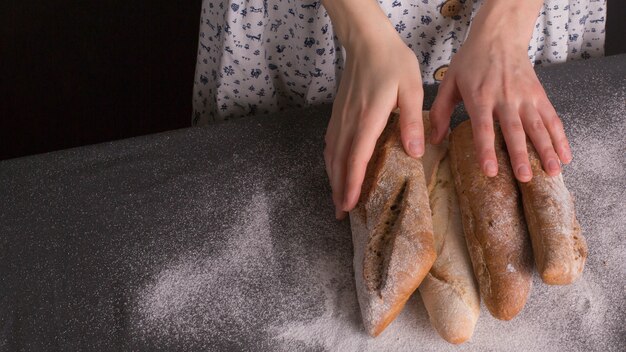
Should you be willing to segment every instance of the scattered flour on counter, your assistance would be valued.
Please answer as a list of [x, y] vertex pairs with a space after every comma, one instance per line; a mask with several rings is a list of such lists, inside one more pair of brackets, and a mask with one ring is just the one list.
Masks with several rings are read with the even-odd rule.
[[[490, 316], [483, 304], [474, 336], [471, 341], [459, 346], [454, 346], [441, 339], [430, 325], [426, 311], [417, 291], [411, 298], [398, 318], [377, 338], [370, 338], [363, 328], [353, 285], [344, 274], [334, 271], [335, 263], [327, 260], [321, 260], [314, 265], [317, 269], [314, 276], [324, 288], [325, 302], [324, 313], [316, 318], [305, 322], [292, 321], [270, 327], [270, 331], [276, 340], [282, 341], [282, 350], [293, 351], [299, 342], [309, 346], [322, 346], [325, 351], [495, 351], [572, 351], [582, 338], [589, 341], [583, 344], [594, 350], [593, 346], [601, 346], [603, 350], [615, 350], [616, 341], [610, 339], [611, 334], [602, 324], [611, 318], [608, 314], [609, 305], [595, 278], [586, 277], [571, 286], [551, 287], [544, 285], [538, 277], [534, 277], [534, 290], [525, 310], [514, 320], [507, 322], [497, 320]], [[584, 337], [580, 332], [585, 331]]]
[[[535, 274], [529, 300], [520, 314], [511, 321], [500, 321], [492, 317], [483, 305], [473, 338], [460, 346], [451, 345], [441, 339], [431, 325], [418, 292], [413, 295], [398, 318], [377, 338], [368, 337], [363, 327], [355, 290], [353, 272], [350, 267], [353, 254], [347, 244], [347, 227], [331, 218], [333, 212], [325, 212], [326, 200], [318, 195], [320, 187], [308, 178], [295, 178], [293, 186], [276, 186], [282, 196], [257, 190], [246, 190], [253, 195], [233, 209], [240, 209], [237, 222], [218, 236], [227, 238], [223, 246], [207, 245], [196, 250], [183, 251], [136, 292], [136, 312], [133, 327], [144, 340], [154, 341], [155, 346], [184, 346], [185, 350], [343, 351], [621, 351], [625, 335], [626, 269], [623, 259], [626, 250], [625, 227], [626, 153], [624, 141], [626, 119], [575, 124], [570, 116], [564, 120], [574, 155], [573, 163], [564, 167], [563, 180], [574, 197], [578, 218], [589, 246], [589, 255], [582, 277], [570, 286], [548, 286]], [[596, 102], [594, 116], [607, 116], [606, 109], [625, 109]]]
[[175, 350], [244, 350], [256, 345], [259, 350], [280, 350], [280, 342], [273, 341], [267, 329], [271, 324], [284, 321], [293, 321], [318, 315], [323, 308], [321, 290], [315, 282], [308, 277], [308, 263], [297, 257], [288, 259], [284, 258], [290, 249], [285, 240], [278, 246], [275, 242], [285, 229], [276, 216], [276, 206], [285, 200], [286, 190], [290, 188], [288, 184], [275, 184], [281, 192], [266, 192], [258, 187], [246, 187], [249, 199], [227, 208], [236, 210], [234, 225], [225, 228], [222, 224], [215, 224], [218, 235], [206, 236], [210, 239], [221, 238], [226, 240], [221, 246], [212, 242], [193, 250], [184, 250], [166, 264], [135, 292], [131, 324], [133, 333], [142, 343], [153, 344], [156, 349]]
[[219, 249], [219, 254], [200, 249], [191, 253], [182, 253], [177, 260], [165, 267], [150, 284], [142, 288], [138, 294], [136, 327], [151, 338], [182, 340], [178, 342], [198, 341], [216, 339], [229, 339], [224, 330], [228, 325], [232, 328], [245, 329], [249, 321], [268, 313], [252, 309], [258, 302], [254, 298], [263, 294], [258, 291], [263, 285], [255, 279], [263, 279], [272, 274], [275, 264], [270, 227], [268, 198], [262, 193], [257, 193], [246, 206], [242, 207], [246, 212], [241, 214], [240, 223], [226, 231], [227, 241], [225, 248]]
[[[354, 289], [353, 279], [331, 268], [339, 266], [323, 254], [316, 262], [315, 280], [324, 286], [325, 305], [323, 314], [312, 320], [287, 322], [270, 328], [286, 349], [291, 351], [296, 342], [312, 346], [321, 346], [328, 351], [574, 351], [582, 350], [597, 351], [622, 351], [625, 335], [623, 306], [626, 302], [626, 274], [622, 256], [626, 251], [625, 243], [626, 185], [626, 153], [624, 141], [626, 130], [626, 119], [616, 121], [567, 125], [575, 160], [571, 165], [564, 166], [565, 184], [574, 196], [578, 217], [589, 245], [589, 257], [582, 277], [570, 286], [551, 286], [544, 284], [535, 272], [529, 299], [523, 311], [511, 321], [500, 321], [492, 317], [483, 304], [480, 317], [472, 340], [459, 346], [450, 345], [441, 339], [431, 326], [418, 293], [413, 295], [398, 318], [378, 338], [370, 338], [364, 331]], [[350, 285], [337, 285], [337, 282], [353, 281]], [[605, 128], [606, 124], [615, 126], [610, 132]], [[612, 108], [624, 110], [625, 106]]]

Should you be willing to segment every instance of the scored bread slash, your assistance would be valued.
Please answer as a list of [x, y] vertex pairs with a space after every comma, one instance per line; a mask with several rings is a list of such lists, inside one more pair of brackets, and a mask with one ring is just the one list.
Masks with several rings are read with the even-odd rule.
[[575, 207], [571, 196], [563, 180], [562, 174], [552, 177], [546, 174], [541, 165], [541, 161], [531, 142], [527, 140], [528, 152], [533, 178], [527, 183], [518, 182], [523, 200], [525, 216], [530, 234], [536, 265], [540, 275], [544, 283], [554, 285], [565, 285], [574, 282], [582, 273], [587, 255], [587, 244], [575, 215]]
[[466, 241], [482, 298], [493, 316], [502, 320], [510, 320], [522, 310], [530, 293], [532, 282], [532, 251], [523, 214], [520, 196], [510, 163], [502, 134], [498, 124], [494, 125], [495, 135], [495, 148], [499, 173], [493, 177], [486, 177], [480, 169], [476, 155], [470, 119], [455, 127], [450, 136], [450, 147], [451, 167], [461, 212]]
[[368, 165], [359, 201], [350, 215], [354, 253], [354, 266], [357, 295], [365, 328], [370, 335], [377, 336], [396, 318], [410, 296], [417, 288], [430, 269], [436, 257], [427, 188], [422, 160], [413, 158], [406, 154], [400, 140], [400, 132], [397, 113], [392, 113], [385, 129], [379, 139], [374, 153]]

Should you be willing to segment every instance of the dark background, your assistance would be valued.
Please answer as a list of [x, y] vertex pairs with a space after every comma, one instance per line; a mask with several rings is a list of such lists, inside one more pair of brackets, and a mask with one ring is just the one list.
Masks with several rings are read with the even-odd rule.
[[[5, 0], [0, 2], [0, 160], [20, 156], [189, 126], [191, 119], [191, 105], [201, 1], [125, 0], [85, 1], [60, 0], [50, 1], [27, 1]], [[626, 53], [626, 2], [622, 0], [608, 0], [606, 55]]]
[[79, 1], [70, 0], [36, 1], [0, 0], [0, 159], [122, 138], [183, 127], [190, 125], [192, 94], [200, 16], [201, 0], [185, 1], [162, 1], [113, 0]]

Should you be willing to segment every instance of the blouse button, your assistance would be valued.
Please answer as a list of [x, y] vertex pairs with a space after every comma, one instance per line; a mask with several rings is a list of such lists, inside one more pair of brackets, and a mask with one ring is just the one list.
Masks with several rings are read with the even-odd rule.
[[440, 12], [444, 17], [453, 17], [459, 14], [462, 5], [460, 1], [461, 0], [447, 0], [441, 5]]
[[435, 81], [441, 81], [443, 80], [448, 69], [448, 65], [444, 65], [436, 69], [433, 76], [434, 76]]

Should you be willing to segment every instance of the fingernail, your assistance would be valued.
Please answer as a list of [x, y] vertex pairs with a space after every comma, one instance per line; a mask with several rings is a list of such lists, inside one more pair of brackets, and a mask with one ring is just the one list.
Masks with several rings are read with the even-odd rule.
[[531, 171], [527, 165], [521, 165], [518, 169], [518, 176], [519, 176], [525, 179], [532, 177]]
[[409, 142], [409, 149], [412, 155], [419, 157], [423, 154], [423, 144], [419, 142], [421, 141], [419, 139], [415, 139]]
[[571, 152], [568, 147], [563, 147], [563, 151], [564, 157], [565, 158], [564, 163], [568, 163], [571, 162], [572, 158], [572, 156]]
[[496, 176], [497, 172], [497, 166], [495, 162], [491, 160], [489, 160], [485, 162], [484, 167], [486, 175], [490, 177]]
[[554, 172], [559, 171], [559, 163], [554, 159], [550, 159], [547, 164], [549, 173], [550, 172]]
[[342, 216], [342, 212], [341, 210], [337, 208], [335, 212], [335, 216], [337, 220], [341, 220]]

